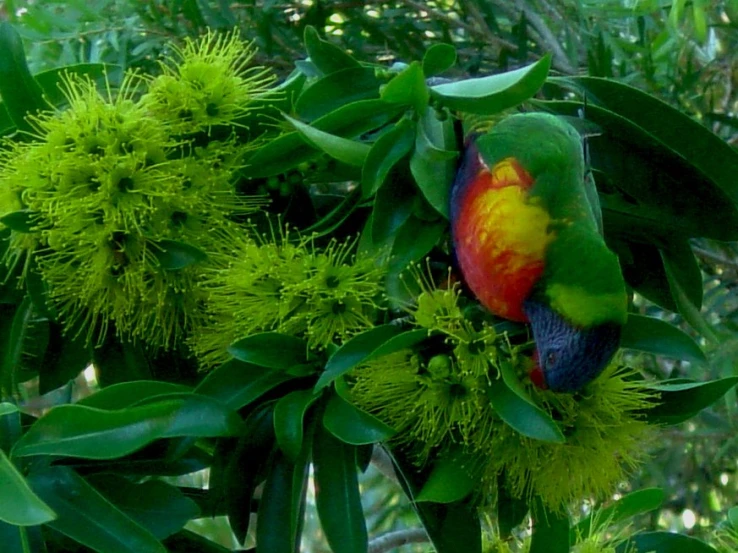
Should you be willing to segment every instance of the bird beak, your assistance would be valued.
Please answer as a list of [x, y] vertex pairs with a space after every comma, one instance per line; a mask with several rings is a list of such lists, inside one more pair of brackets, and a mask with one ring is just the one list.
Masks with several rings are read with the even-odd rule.
[[534, 365], [533, 369], [530, 371], [529, 376], [533, 384], [540, 389], [545, 390], [548, 388], [546, 382], [544, 374], [540, 364], [537, 351], [535, 351], [532, 358]]

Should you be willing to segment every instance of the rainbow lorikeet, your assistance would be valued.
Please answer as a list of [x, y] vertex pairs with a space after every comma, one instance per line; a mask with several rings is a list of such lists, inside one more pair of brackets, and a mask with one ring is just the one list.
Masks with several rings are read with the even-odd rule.
[[581, 137], [571, 125], [553, 115], [541, 113], [527, 113], [510, 116], [497, 124], [488, 133], [471, 137], [467, 142], [462, 162], [451, 193], [450, 214], [454, 251], [464, 280], [477, 299], [492, 313], [511, 320], [530, 323], [536, 345], [537, 366], [530, 375], [535, 384], [559, 392], [575, 392], [595, 378], [607, 365], [619, 347], [621, 330], [627, 319], [627, 294], [618, 259], [606, 246], [601, 231], [601, 215], [596, 189], [586, 170]]

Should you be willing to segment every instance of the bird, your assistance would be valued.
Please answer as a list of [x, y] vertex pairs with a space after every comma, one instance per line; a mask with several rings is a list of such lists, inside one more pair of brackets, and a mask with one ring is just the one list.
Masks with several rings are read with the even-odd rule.
[[602, 216], [594, 181], [586, 166], [582, 137], [571, 124], [556, 115], [540, 112], [526, 112], [508, 116], [483, 133], [473, 133], [466, 139], [460, 165], [451, 188], [449, 210], [453, 251], [462, 279], [479, 302], [493, 314], [506, 319], [530, 324], [535, 345], [534, 367], [530, 374], [531, 381], [540, 388], [563, 393], [573, 393], [581, 390], [604, 370], [619, 348], [622, 329], [627, 320], [628, 296], [618, 257], [606, 245], [602, 231]]

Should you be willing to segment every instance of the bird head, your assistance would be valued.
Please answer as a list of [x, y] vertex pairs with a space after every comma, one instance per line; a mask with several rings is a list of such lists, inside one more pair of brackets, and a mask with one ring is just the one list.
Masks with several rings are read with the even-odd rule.
[[544, 303], [529, 300], [524, 303], [524, 310], [530, 322], [536, 346], [537, 365], [530, 377], [537, 386], [557, 392], [571, 393], [579, 390], [598, 376], [611, 360], [619, 347], [622, 326], [616, 323], [605, 323], [583, 329], [572, 324]]

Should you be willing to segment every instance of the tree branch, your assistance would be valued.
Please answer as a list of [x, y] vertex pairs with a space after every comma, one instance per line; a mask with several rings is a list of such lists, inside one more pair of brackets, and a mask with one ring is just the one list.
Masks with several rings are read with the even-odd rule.
[[558, 69], [564, 73], [571, 74], [577, 74], [577, 69], [571, 65], [559, 41], [541, 16], [531, 9], [526, 0], [515, 0], [515, 5], [520, 12], [524, 13], [528, 22], [539, 37], [541, 45], [552, 53], [553, 57], [553, 65]]
[[386, 451], [380, 445], [375, 445], [372, 453], [371, 464], [373, 465], [386, 477], [399, 485], [399, 481], [396, 473], [394, 467], [392, 460]]
[[428, 543], [430, 540], [425, 530], [421, 528], [415, 528], [396, 531], [387, 533], [372, 539], [368, 545], [368, 553], [384, 553], [401, 546], [414, 543]]

